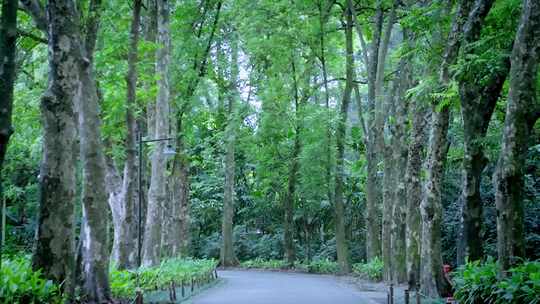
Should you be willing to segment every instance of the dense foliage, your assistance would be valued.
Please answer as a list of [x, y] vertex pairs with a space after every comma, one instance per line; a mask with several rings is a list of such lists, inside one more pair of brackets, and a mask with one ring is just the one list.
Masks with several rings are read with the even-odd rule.
[[[120, 270], [113, 267], [110, 272], [110, 279], [112, 292], [114, 296], [120, 299], [133, 299], [138, 288], [144, 292], [156, 290], [167, 290], [173, 282], [179, 287], [183, 282], [186, 286], [190, 285], [192, 280], [208, 279], [213, 273], [217, 265], [216, 260], [201, 260], [179, 259], [169, 259], [164, 261], [158, 267], [145, 267], [141, 268], [136, 271]], [[137, 275], [139, 280], [139, 286], [137, 286]]]
[[[137, 274], [146, 291], [210, 271], [217, 263], [248, 268], [293, 269], [317, 273], [353, 273], [369, 280], [406, 282], [433, 297], [449, 292], [442, 275], [442, 265], [460, 266], [468, 258], [475, 260], [462, 266], [456, 275], [457, 298], [464, 303], [524, 303], [538, 298], [538, 260], [540, 256], [540, 86], [538, 63], [540, 48], [538, 8], [536, 0], [415, 1], [393, 0], [187, 0], [82, 1], [8, 0], [15, 5], [16, 73], [12, 100], [0, 98], [0, 116], [12, 112], [13, 119], [0, 121], [1, 153], [0, 200], [5, 206], [5, 241], [1, 254], [30, 255], [44, 263], [33, 270], [27, 258], [3, 261], [0, 280], [0, 301], [55, 301], [66, 283], [89, 267], [110, 273], [112, 297], [132, 298]], [[65, 12], [58, 14], [51, 3], [67, 8], [77, 24], [66, 26], [71, 45], [82, 47], [68, 60], [54, 44]], [[137, 239], [142, 239], [142, 269], [135, 259]], [[68, 64], [78, 62], [65, 79], [55, 74]], [[46, 157], [55, 148], [74, 157]], [[114, 301], [108, 294], [96, 295], [98, 302]], [[56, 251], [60, 254], [40, 254], [39, 249]], [[0, 52], [14, 51], [2, 42]], [[62, 107], [48, 103], [51, 94]], [[74, 145], [58, 146], [66, 137]], [[500, 264], [486, 256], [499, 256]], [[56, 203], [63, 208], [46, 209]]]
[[456, 291], [455, 296], [459, 303], [468, 304], [478, 304], [482, 303], [493, 304], [501, 304], [506, 303], [511, 304], [526, 303], [533, 304], [540, 303], [540, 264], [538, 261], [526, 261], [510, 269], [501, 281], [498, 277], [498, 272], [500, 265], [493, 259], [491, 258], [484, 262], [477, 261], [468, 263], [460, 267], [456, 273], [454, 278]]
[[60, 295], [60, 290], [58, 286], [51, 281], [44, 278], [40, 272], [32, 270], [28, 257], [20, 257], [18, 258], [3, 260], [0, 270], [0, 303], [6, 303], [21, 304], [30, 303], [41, 304], [52, 303], [62, 303], [63, 299]]

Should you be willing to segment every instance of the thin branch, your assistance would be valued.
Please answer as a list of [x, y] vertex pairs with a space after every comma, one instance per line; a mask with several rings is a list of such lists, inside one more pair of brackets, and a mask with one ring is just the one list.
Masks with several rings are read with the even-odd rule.
[[369, 70], [369, 66], [370, 64], [368, 56], [367, 45], [359, 22], [356, 13], [354, 3], [353, 5], [352, 0], [348, 0], [350, 9], [352, 14], [354, 17], [354, 22], [355, 28], [361, 44], [361, 51], [363, 59], [364, 65], [366, 66], [366, 70]]
[[33, 34], [30, 32], [25, 31], [21, 29], [18, 29], [17, 31], [18, 35], [22, 37], [26, 37], [31, 39], [35, 41], [41, 43], [46, 44], [48, 43], [47, 39], [43, 38]]
[[22, 10], [32, 17], [38, 29], [46, 33], [47, 33], [47, 21], [45, 11], [38, 0], [21, 0]]

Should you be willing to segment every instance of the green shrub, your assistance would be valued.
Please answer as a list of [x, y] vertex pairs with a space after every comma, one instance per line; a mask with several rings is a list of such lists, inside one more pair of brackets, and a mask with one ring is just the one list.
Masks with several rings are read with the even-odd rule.
[[364, 278], [375, 281], [382, 281], [382, 276], [384, 264], [380, 258], [376, 257], [367, 263], [358, 263], [353, 265], [353, 273], [358, 275]]
[[285, 261], [272, 259], [270, 260], [266, 260], [262, 258], [254, 258], [256, 259], [244, 261], [240, 265], [241, 267], [251, 269], [282, 269], [287, 268], [287, 264]]
[[173, 258], [163, 261], [158, 267], [142, 267], [137, 271], [119, 270], [112, 266], [110, 272], [110, 281], [112, 293], [115, 298], [125, 299], [133, 297], [137, 288], [136, 284], [137, 274], [139, 275], [140, 287], [143, 292], [168, 288], [172, 282], [180, 284], [183, 280], [187, 280], [205, 275], [213, 271], [217, 264], [216, 260], [204, 260], [182, 259]]
[[33, 271], [29, 259], [25, 257], [16, 258], [2, 261], [2, 266], [0, 270], [0, 303], [26, 304], [27, 303], [60, 303], [62, 300], [58, 286], [51, 281], [44, 279], [41, 275], [40, 271]]
[[501, 280], [497, 278], [499, 266], [493, 258], [489, 258], [486, 262], [482, 263], [478, 261], [470, 262], [459, 268], [455, 275], [454, 281], [456, 290], [455, 297], [460, 303], [467, 304], [518, 304], [522, 303], [535, 304], [540, 303], [540, 261], [525, 262], [509, 270], [507, 276]]
[[[322, 259], [309, 262], [296, 262], [294, 265], [294, 269], [300, 271], [314, 273], [320, 273], [327, 274], [338, 273], [339, 267], [337, 263], [328, 259]], [[286, 261], [273, 259], [267, 260], [260, 258], [254, 258], [256, 259], [244, 261], [240, 265], [240, 267], [251, 269], [261, 269], [272, 270], [287, 269], [288, 265]]]
[[311, 262], [307, 264], [307, 268], [309, 272], [313, 273], [317, 273], [330, 274], [336, 273], [339, 271], [339, 267], [336, 261], [331, 261], [328, 259], [324, 259], [322, 260], [316, 260]]

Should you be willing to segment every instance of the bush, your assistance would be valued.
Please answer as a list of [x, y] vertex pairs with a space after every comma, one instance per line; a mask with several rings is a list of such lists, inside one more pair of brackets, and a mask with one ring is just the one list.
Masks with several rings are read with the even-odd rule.
[[454, 281], [456, 290], [455, 297], [460, 303], [467, 304], [518, 304], [522, 303], [535, 304], [540, 303], [540, 261], [525, 262], [509, 270], [507, 276], [501, 280], [497, 278], [499, 266], [493, 258], [489, 258], [486, 262], [482, 263], [478, 261], [470, 262], [459, 268], [455, 275]]
[[[337, 263], [326, 259], [323, 260], [317, 260], [309, 262], [296, 262], [294, 265], [294, 270], [313, 273], [331, 274], [339, 272], [339, 267]], [[261, 258], [257, 258], [252, 260], [248, 260], [241, 263], [240, 266], [241, 267], [249, 269], [260, 269], [273, 270], [288, 269], [288, 263], [283, 260], [279, 260], [275, 259], [267, 260]]]
[[195, 277], [200, 277], [212, 272], [217, 265], [216, 260], [203, 260], [181, 259], [174, 258], [163, 261], [158, 267], [141, 267], [138, 271], [119, 270], [112, 266], [110, 273], [110, 281], [112, 293], [115, 298], [126, 299], [135, 296], [136, 287], [136, 278], [138, 273], [140, 277], [140, 287], [143, 292], [155, 290], [165, 289], [169, 287], [171, 282], [179, 283], [183, 280], [188, 280]]
[[287, 268], [287, 264], [285, 261], [272, 259], [273, 260], [266, 260], [262, 258], [255, 258], [257, 259], [249, 260], [245, 261], [240, 264], [241, 267], [251, 269], [283, 269]]
[[323, 260], [316, 260], [309, 263], [307, 265], [308, 272], [313, 273], [318, 273], [329, 274], [338, 273], [339, 271], [339, 267], [336, 261], [330, 261], [329, 259], [325, 259]]
[[33, 271], [29, 259], [25, 257], [19, 257], [9, 260], [3, 260], [0, 272], [0, 303], [26, 304], [27, 303], [61, 303], [62, 301], [59, 288], [52, 281], [44, 279], [39, 271]]
[[381, 281], [382, 279], [383, 268], [384, 266], [383, 262], [380, 258], [376, 257], [367, 263], [358, 263], [353, 265], [353, 272], [361, 277], [371, 280], [376, 281]]

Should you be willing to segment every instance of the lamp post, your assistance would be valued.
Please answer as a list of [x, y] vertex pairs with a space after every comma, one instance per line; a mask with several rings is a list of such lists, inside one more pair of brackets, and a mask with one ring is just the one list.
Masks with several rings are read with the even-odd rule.
[[[138, 183], [139, 198], [138, 209], [138, 235], [137, 258], [137, 289], [136, 304], [143, 304], [143, 299], [142, 292], [140, 289], [139, 273], [139, 269], [142, 264], [142, 212], [143, 194], [142, 190], [143, 158], [143, 144], [153, 142], [170, 141], [175, 138], [144, 139], [141, 132], [139, 132], [138, 139], [138, 150], [139, 162]], [[168, 145], [162, 153], [166, 156], [171, 156], [177, 153], [173, 149], [170, 145]]]

